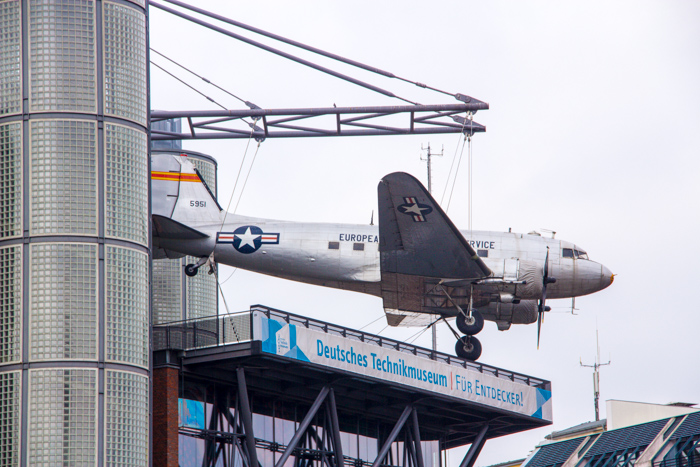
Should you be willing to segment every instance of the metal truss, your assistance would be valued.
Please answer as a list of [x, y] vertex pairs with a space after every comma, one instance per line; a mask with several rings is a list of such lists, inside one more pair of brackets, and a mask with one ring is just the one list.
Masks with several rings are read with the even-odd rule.
[[[180, 133], [151, 129], [151, 140], [233, 139], [254, 138], [259, 142], [269, 138], [291, 138], [310, 137], [410, 135], [460, 133], [467, 135], [485, 131], [486, 127], [473, 121], [472, 116], [476, 111], [488, 109], [488, 104], [468, 97], [469, 102], [456, 104], [312, 108], [288, 109], [254, 109], [198, 111], [151, 111], [151, 122], [173, 119], [185, 119], [188, 129]], [[251, 123], [243, 119], [253, 119]]]
[[[248, 396], [244, 369], [240, 366], [236, 371], [238, 381], [236, 394], [232, 401], [228, 390], [215, 392], [208, 429], [180, 428], [180, 434], [205, 440], [205, 448], [202, 467], [221, 465], [225, 467], [240, 465], [247, 467], [283, 467], [292, 456], [295, 467], [342, 467], [346, 465], [358, 467], [370, 466], [368, 461], [344, 455], [334, 389], [329, 385], [323, 386], [286, 446], [273, 442], [256, 438], [252, 422], [253, 414]], [[380, 440], [381, 446], [371, 467], [390, 466], [413, 467], [424, 467], [418, 412], [412, 404], [407, 404], [387, 437]], [[485, 442], [489, 424], [485, 422], [459, 467], [472, 467]], [[258, 448], [281, 453], [274, 466], [261, 463], [258, 456]], [[404, 449], [400, 453], [396, 443]], [[229, 408], [234, 408], [233, 414]]]

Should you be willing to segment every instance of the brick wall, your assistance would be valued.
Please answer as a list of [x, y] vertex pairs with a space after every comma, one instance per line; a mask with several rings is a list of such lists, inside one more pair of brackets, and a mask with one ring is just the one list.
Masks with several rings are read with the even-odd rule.
[[178, 467], [178, 396], [179, 372], [177, 368], [163, 367], [153, 369], [153, 463], [154, 467]]

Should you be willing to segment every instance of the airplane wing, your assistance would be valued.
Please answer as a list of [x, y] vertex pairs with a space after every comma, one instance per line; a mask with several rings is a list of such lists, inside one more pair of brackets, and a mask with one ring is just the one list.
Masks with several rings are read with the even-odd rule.
[[389, 325], [416, 325], [423, 322], [415, 313], [436, 313], [436, 308], [435, 301], [429, 297], [435, 296], [438, 282], [443, 279], [450, 280], [470, 281], [490, 276], [492, 272], [465, 239], [430, 194], [416, 178], [406, 173], [393, 173], [384, 177], [378, 185], [380, 258], [382, 295]]

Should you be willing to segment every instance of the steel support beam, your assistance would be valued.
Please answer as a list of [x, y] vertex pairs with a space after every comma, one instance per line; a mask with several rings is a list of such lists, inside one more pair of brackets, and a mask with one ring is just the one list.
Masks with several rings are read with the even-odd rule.
[[[257, 109], [190, 111], [151, 111], [151, 121], [183, 118], [191, 127], [178, 133], [166, 131], [152, 130], [152, 140], [215, 139], [236, 139], [253, 137], [257, 140], [272, 138], [391, 135], [420, 134], [463, 133], [472, 135], [477, 132], [485, 132], [484, 126], [455, 114], [462, 113], [471, 113], [488, 108], [488, 104], [478, 102], [457, 104], [313, 108]], [[385, 122], [389, 117], [405, 114], [409, 120], [402, 125], [397, 125], [396, 119]], [[243, 120], [247, 118], [262, 121], [262, 128]], [[320, 120], [324, 116], [335, 116], [334, 121]], [[288, 125], [291, 121], [300, 122], [295, 125]], [[239, 128], [234, 128], [232, 124], [237, 124]]]
[[340, 434], [339, 423], [334, 392], [334, 391], [331, 387], [329, 394], [329, 403], [327, 407], [330, 414], [333, 439], [333, 446], [336, 462], [336, 467], [343, 467], [344, 461], [341, 436]]
[[485, 443], [486, 439], [486, 435], [489, 427], [489, 423], [483, 424], [483, 426], [471, 446], [459, 467], [473, 467], [473, 466]]
[[238, 392], [240, 403], [240, 414], [244, 430], [246, 446], [250, 463], [250, 467], [258, 467], [259, 463], [258, 463], [255, 439], [253, 429], [252, 416], [247, 389], [245, 377], [245, 370], [241, 367], [237, 367], [237, 374]]
[[403, 427], [408, 418], [411, 414], [413, 408], [411, 405], [407, 405], [402, 414], [399, 418], [387, 439], [385, 441], [376, 459], [372, 465], [372, 467], [378, 467], [384, 460], [391, 447], [391, 445], [396, 439], [400, 431]]
[[281, 457], [275, 465], [275, 467], [282, 467], [296, 447], [304, 435], [314, 417], [318, 411], [321, 405], [326, 398], [330, 391], [329, 386], [324, 386], [301, 423]]
[[415, 453], [416, 457], [417, 467], [424, 467], [424, 464], [422, 451], [420, 433], [417, 414], [417, 410], [414, 408], [412, 411], [412, 421], [413, 439], [415, 446]]

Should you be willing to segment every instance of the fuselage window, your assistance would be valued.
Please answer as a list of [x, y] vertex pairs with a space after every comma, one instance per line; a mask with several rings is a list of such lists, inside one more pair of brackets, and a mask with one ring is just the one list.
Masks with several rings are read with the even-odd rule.
[[576, 250], [574, 251], [576, 258], [587, 260], [589, 259], [587, 253], [584, 251], [580, 250]]
[[358, 251], [363, 251], [364, 249], [364, 243], [354, 243], [353, 246], [353, 250]]
[[338, 250], [339, 248], [339, 242], [335, 241], [329, 241], [328, 245], [328, 249], [334, 250]]
[[573, 249], [569, 248], [563, 248], [562, 253], [562, 257], [567, 258], [573, 258], [574, 256]]
[[484, 249], [480, 249], [478, 250], [477, 251], [477, 255], [480, 257], [485, 258], [483, 257], [488, 257], [488, 250]]

